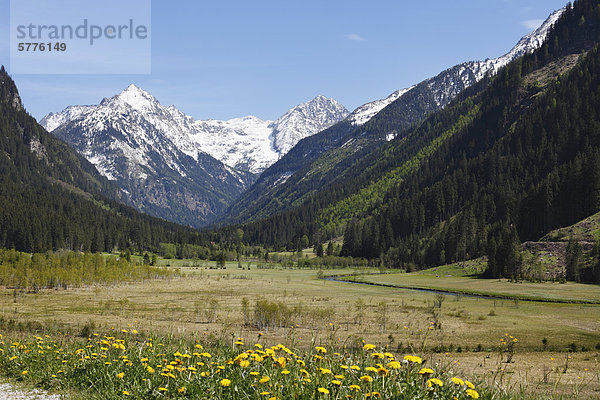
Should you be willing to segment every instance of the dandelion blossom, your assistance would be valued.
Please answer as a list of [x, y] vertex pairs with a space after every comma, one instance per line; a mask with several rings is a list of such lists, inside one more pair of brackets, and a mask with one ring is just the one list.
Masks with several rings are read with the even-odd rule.
[[372, 382], [373, 380], [374, 379], [370, 376], [366, 375], [365, 376], [361, 376], [360, 379], [361, 380], [365, 382]]
[[428, 374], [432, 374], [435, 372], [432, 369], [428, 368], [422, 368], [419, 372], [419, 374], [424, 375]]
[[455, 377], [452, 377], [451, 380], [455, 385], [460, 386], [464, 386], [465, 384], [463, 380], [459, 378]]
[[260, 384], [268, 382], [271, 379], [267, 376], [263, 376], [259, 381], [259, 383], [262, 383]]
[[443, 382], [440, 380], [436, 378], [430, 378], [432, 379], [428, 379], [427, 383], [428, 387], [433, 387], [431, 386], [436, 385], [440, 387], [444, 386], [443, 385]]
[[223, 379], [220, 381], [220, 385], [223, 387], [227, 387], [230, 386], [232, 381], [228, 379]]
[[400, 362], [396, 361], [392, 361], [386, 366], [391, 369], [397, 369], [401, 368], [401, 366]]
[[467, 389], [466, 392], [466, 394], [470, 397], [474, 399], [478, 399], [479, 397], [479, 396], [478, 392], [472, 389]]
[[316, 390], [321, 393], [326, 395], [330, 393], [328, 389], [321, 387], [320, 387]]
[[421, 364], [422, 363], [422, 359], [420, 357], [411, 355], [408, 355], [404, 357], [404, 361], [405, 360], [409, 362], [417, 364]]

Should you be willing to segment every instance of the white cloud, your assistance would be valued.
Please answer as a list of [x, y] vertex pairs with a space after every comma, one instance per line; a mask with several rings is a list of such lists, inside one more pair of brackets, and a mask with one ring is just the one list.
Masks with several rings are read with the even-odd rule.
[[530, 20], [525, 20], [520, 23], [526, 28], [530, 30], [534, 30], [541, 26], [544, 21], [545, 20], [537, 19], [534, 19]]
[[357, 41], [365, 41], [365, 39], [359, 35], [355, 33], [350, 33], [345, 35], [344, 36], [344, 37], [350, 40]]

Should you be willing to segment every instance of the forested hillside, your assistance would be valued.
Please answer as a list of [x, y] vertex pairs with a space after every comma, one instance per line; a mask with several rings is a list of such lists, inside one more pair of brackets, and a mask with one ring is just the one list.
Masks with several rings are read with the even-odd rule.
[[[582, 0], [569, 7], [551, 31], [545, 44], [538, 50], [508, 65], [496, 77], [485, 80], [464, 92], [444, 110], [433, 115], [416, 127], [399, 133], [394, 141], [367, 154], [351, 158], [346, 169], [338, 174], [341, 178], [324, 190], [310, 195], [295, 209], [245, 226], [245, 238], [277, 247], [293, 247], [304, 234], [319, 243], [345, 232], [343, 254], [367, 257], [386, 257], [394, 266], [409, 262], [430, 265], [486, 254], [490, 239], [511, 236], [505, 233], [513, 230], [520, 240], [536, 239], [552, 229], [573, 223], [597, 211], [600, 206], [600, 97], [600, 57], [596, 46], [600, 41], [600, 6], [597, 1]], [[395, 129], [393, 114], [387, 118], [375, 119], [365, 127], [365, 134], [381, 137]], [[492, 274], [506, 275], [507, 271], [496, 271]]]

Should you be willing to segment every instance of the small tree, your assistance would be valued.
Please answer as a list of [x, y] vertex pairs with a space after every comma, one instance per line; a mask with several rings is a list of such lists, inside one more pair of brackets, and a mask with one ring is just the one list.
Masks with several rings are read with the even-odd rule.
[[218, 253], [216, 257], [216, 265], [219, 269], [220, 268], [224, 269], [226, 264], [226, 257], [225, 252], [221, 251], [223, 252]]
[[575, 239], [571, 236], [568, 244], [566, 250], [566, 279], [571, 281], [580, 282], [579, 266], [582, 255], [582, 248], [580, 243], [574, 240]]
[[386, 330], [387, 317], [387, 313], [388, 305], [383, 301], [382, 301], [378, 304], [377, 308], [378, 322], [379, 320], [381, 331], [383, 334]]
[[323, 257], [324, 253], [323, 245], [322, 243], [318, 243], [316, 247], [316, 253], [317, 257]]
[[334, 246], [332, 241], [331, 240], [328, 244], [326, 252], [327, 256], [333, 256], [334, 254]]
[[355, 303], [355, 312], [356, 310], [355, 318], [356, 322], [361, 326], [364, 318], [364, 310], [366, 306], [365, 302], [362, 298], [358, 298]]

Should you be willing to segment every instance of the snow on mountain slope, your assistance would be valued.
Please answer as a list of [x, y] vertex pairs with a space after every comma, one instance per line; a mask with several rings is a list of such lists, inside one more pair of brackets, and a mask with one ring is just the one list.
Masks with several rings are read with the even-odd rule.
[[[522, 38], [508, 53], [498, 58], [481, 61], [472, 61], [463, 63], [450, 68], [435, 77], [424, 81], [431, 91], [437, 106], [441, 107], [446, 105], [461, 91], [482, 79], [487, 74], [493, 74], [513, 60], [538, 48], [542, 45], [550, 29], [566, 9], [562, 8], [553, 12], [540, 27]], [[366, 123], [385, 107], [406, 94], [419, 85], [415, 85], [409, 88], [400, 90], [383, 99], [368, 103], [358, 108], [349, 115], [347, 120], [357, 127]]]
[[390, 104], [412, 89], [414, 86], [404, 89], [399, 90], [393, 93], [385, 99], [378, 100], [365, 104], [361, 106], [351, 113], [348, 119], [353, 125], [362, 125], [368, 121], [380, 111], [388, 105]]
[[272, 140], [272, 147], [280, 156], [286, 153], [302, 139], [319, 132], [338, 122], [346, 117], [348, 113], [344, 106], [332, 99], [320, 95], [309, 102], [298, 105], [290, 110], [271, 125], [273, 129], [271, 136]]
[[[179, 151], [197, 160], [199, 153], [206, 153], [233, 168], [254, 173], [260, 172], [275, 162], [301, 139], [314, 134], [345, 118], [349, 113], [343, 106], [334, 100], [321, 96], [293, 108], [276, 121], [264, 121], [254, 116], [250, 116], [223, 121], [215, 120], [196, 120], [186, 115], [173, 106], [166, 107], [161, 105], [152, 95], [134, 85], [130, 86], [118, 95], [109, 99], [104, 99], [99, 106], [72, 106], [59, 113], [46, 115], [40, 122], [47, 130], [51, 132], [75, 119], [91, 114], [96, 116], [91, 123], [103, 125], [102, 118], [113, 120], [122, 118], [124, 112], [135, 111], [143, 119], [168, 138]], [[92, 157], [102, 173], [109, 177], [115, 175], [105, 168], [106, 164], [97, 157]], [[175, 169], [175, 164], [169, 163]]]
[[70, 106], [58, 114], [51, 113], [42, 118], [39, 123], [49, 132], [54, 130], [61, 125], [67, 122], [76, 118], [94, 106]]

